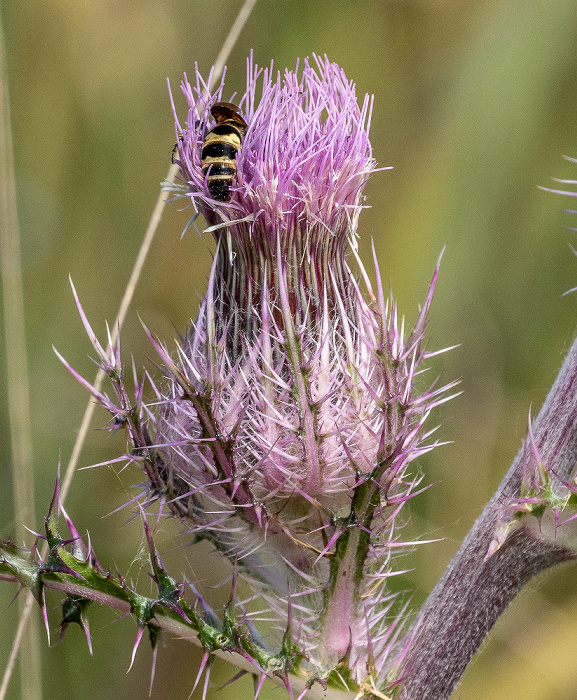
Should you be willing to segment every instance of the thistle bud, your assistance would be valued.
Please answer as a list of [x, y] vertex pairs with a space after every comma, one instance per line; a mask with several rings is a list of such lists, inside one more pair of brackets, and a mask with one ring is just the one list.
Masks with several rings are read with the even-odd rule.
[[[375, 259], [377, 283], [374, 290], [357, 254], [356, 237], [365, 183], [377, 168], [369, 139], [372, 99], [366, 95], [359, 106], [353, 85], [337, 65], [316, 57], [284, 75], [248, 63], [246, 92], [223, 107], [224, 82], [211, 94], [197, 69], [193, 85], [185, 78], [181, 86], [189, 108], [185, 124], [176, 121], [180, 183], [175, 189], [205, 220], [218, 245], [207, 292], [195, 322], [173, 353], [151, 336], [163, 363], [165, 380], [154, 387], [154, 401], [131, 410], [127, 425], [153, 493], [196, 537], [209, 540], [251, 589], [256, 615], [234, 598], [225, 611], [229, 624], [250, 626], [251, 644], [272, 650], [282, 667], [263, 670], [288, 678], [289, 673], [330, 685], [385, 689], [401, 653], [395, 648], [404, 610], [388, 587], [387, 578], [396, 575], [392, 556], [415, 544], [400, 541], [401, 510], [422, 480], [413, 460], [434, 447], [424, 423], [433, 407], [445, 401], [448, 387], [423, 388], [418, 380], [429, 354], [422, 341], [437, 274], [437, 269], [413, 331], [406, 337], [392, 298], [385, 296]], [[204, 144], [225, 139], [222, 112], [230, 109], [243, 126], [222, 150], [221, 160]], [[215, 176], [227, 176], [226, 186], [214, 187]], [[244, 644], [242, 654], [256, 658]], [[262, 626], [257, 620], [263, 617], [273, 621]], [[284, 633], [276, 642], [274, 628]]]

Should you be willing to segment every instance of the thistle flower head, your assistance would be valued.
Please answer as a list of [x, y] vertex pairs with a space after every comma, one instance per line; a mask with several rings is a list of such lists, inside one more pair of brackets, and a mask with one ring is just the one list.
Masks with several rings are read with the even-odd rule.
[[210, 224], [227, 223], [236, 217], [250, 222], [254, 246], [275, 251], [276, 236], [282, 236], [284, 246], [291, 242], [290, 238], [305, 227], [313, 251], [330, 234], [346, 245], [346, 236], [359, 213], [362, 190], [375, 166], [368, 136], [372, 100], [366, 95], [361, 108], [357, 103], [354, 85], [337, 65], [315, 57], [314, 66], [306, 59], [300, 77], [298, 68], [275, 73], [272, 67], [260, 70], [249, 59], [246, 92], [238, 100], [238, 106], [248, 126], [236, 159], [237, 170], [231, 202], [224, 204], [211, 198], [201, 166], [202, 145], [208, 129], [214, 126], [210, 108], [222, 100], [225, 86], [224, 79], [213, 95], [197, 71], [194, 88], [185, 77], [181, 86], [188, 105], [188, 115], [184, 126], [176, 119], [179, 158], [183, 176], [189, 187], [188, 195]]
[[[384, 674], [397, 657], [392, 656], [401, 625], [386, 581], [394, 574], [392, 554], [410, 546], [400, 540], [400, 512], [422, 478], [412, 462], [433, 446], [424, 423], [433, 407], [446, 400], [446, 387], [421, 388], [418, 378], [428, 354], [422, 342], [437, 271], [413, 331], [406, 337], [392, 300], [385, 297], [376, 260], [377, 286], [374, 291], [357, 256], [355, 238], [365, 183], [376, 167], [368, 135], [372, 100], [367, 95], [359, 106], [353, 85], [336, 64], [317, 58], [292, 71], [259, 70], [249, 59], [246, 91], [235, 100], [248, 126], [236, 154], [230, 201], [215, 200], [208, 187], [209, 170], [202, 171], [202, 147], [212, 125], [211, 105], [229, 99], [223, 83], [211, 94], [197, 69], [192, 86], [186, 78], [181, 85], [189, 108], [184, 126], [176, 118], [181, 183], [177, 190], [206, 219], [218, 245], [207, 292], [195, 322], [173, 353], [151, 336], [164, 365], [165, 382], [155, 387], [154, 405], [145, 405], [137, 390], [137, 407], [124, 405], [126, 393], [119, 379], [120, 407], [106, 406], [116, 414], [129, 414], [128, 428], [150, 483], [150, 489], [196, 536], [209, 539], [251, 586], [254, 598], [264, 599], [277, 627], [284, 632], [285, 668], [325, 683], [344, 675], [356, 683], [385, 686]], [[259, 616], [246, 604], [235, 603], [242, 625]]]
[[248, 60], [246, 92], [236, 100], [248, 127], [236, 156], [236, 170], [229, 203], [212, 199], [202, 167], [202, 146], [207, 133], [214, 125], [210, 108], [224, 96], [224, 80], [212, 95], [197, 71], [193, 88], [185, 77], [181, 87], [188, 105], [188, 114], [184, 127], [176, 120], [178, 153], [185, 196], [190, 198], [195, 210], [204, 216], [217, 240], [221, 240], [219, 272], [226, 277], [227, 290], [241, 306], [257, 304], [265, 281], [271, 290], [278, 251], [290, 270], [287, 280], [289, 294], [302, 293], [304, 305], [313, 299], [317, 307], [322, 301], [323, 276], [328, 278], [330, 269], [340, 285], [344, 284], [345, 255], [351, 238], [355, 236], [358, 216], [362, 207], [362, 190], [375, 166], [368, 134], [372, 101], [367, 95], [359, 108], [354, 87], [337, 65], [315, 57], [314, 66], [305, 59], [303, 69], [275, 73], [272, 66], [262, 70]]

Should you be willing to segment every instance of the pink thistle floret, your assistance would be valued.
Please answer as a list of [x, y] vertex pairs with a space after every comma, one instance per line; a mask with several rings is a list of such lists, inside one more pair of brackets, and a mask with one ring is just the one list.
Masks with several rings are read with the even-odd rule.
[[[127, 428], [150, 483], [150, 491], [199, 538], [208, 539], [252, 588], [251, 600], [236, 604], [239, 620], [257, 626], [262, 617], [291, 637], [298, 651], [295, 671], [323, 683], [347, 676], [353, 683], [386, 686], [382, 675], [394, 665], [404, 611], [387, 585], [389, 578], [404, 572], [393, 569], [393, 558], [416, 545], [400, 538], [403, 505], [417, 492], [422, 477], [412, 462], [435, 446], [426, 423], [432, 408], [449, 399], [451, 385], [422, 387], [423, 363], [432, 356], [423, 343], [438, 267], [413, 331], [406, 337], [392, 298], [385, 296], [375, 256], [377, 284], [374, 291], [356, 252], [357, 221], [363, 205], [363, 187], [376, 167], [369, 138], [372, 99], [366, 96], [359, 107], [354, 86], [335, 63], [316, 58], [282, 75], [248, 62], [246, 92], [235, 99], [248, 126], [238, 154], [230, 202], [212, 199], [200, 159], [205, 133], [215, 125], [209, 113], [213, 103], [236, 98], [224, 95], [224, 82], [211, 94], [197, 69], [193, 87], [186, 78], [181, 85], [189, 110], [183, 127], [176, 117], [180, 182], [175, 188], [205, 219], [218, 244], [207, 292], [195, 322], [173, 352], [149, 334], [163, 364], [165, 382], [154, 386], [154, 401], [128, 405], [123, 385], [117, 391], [121, 403], [111, 411], [126, 416]], [[266, 602], [265, 612], [257, 608], [256, 599]]]
[[[373, 100], [367, 95], [359, 109], [353, 85], [337, 65], [315, 57], [316, 71], [306, 58], [300, 79], [297, 70], [274, 73], [273, 67], [261, 70], [249, 60], [247, 74], [247, 90], [237, 101], [248, 125], [236, 161], [237, 172], [231, 202], [225, 203], [212, 199], [201, 166], [202, 145], [207, 130], [215, 126], [209, 109], [223, 98], [224, 80], [213, 95], [209, 94], [205, 83], [197, 71], [194, 88], [185, 77], [181, 86], [188, 105], [186, 124], [182, 128], [175, 113], [178, 151], [183, 180], [188, 184], [188, 197], [211, 225], [242, 218], [244, 227], [227, 227], [228, 235], [244, 237], [245, 229], [250, 227], [253, 245], [274, 252], [278, 233], [286, 244], [303, 225], [310, 239], [306, 244], [313, 248], [327, 245], [327, 235], [334, 239], [330, 245], [342, 247], [347, 245], [346, 236], [359, 213], [362, 189], [375, 166], [368, 134]], [[260, 81], [262, 85], [259, 98], [256, 91]]]

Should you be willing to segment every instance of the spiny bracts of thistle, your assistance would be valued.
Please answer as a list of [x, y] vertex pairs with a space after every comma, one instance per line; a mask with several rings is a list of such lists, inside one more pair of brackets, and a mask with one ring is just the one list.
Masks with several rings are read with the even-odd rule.
[[[292, 71], [259, 70], [249, 59], [245, 94], [226, 96], [224, 80], [212, 94], [197, 69], [192, 86], [186, 76], [181, 87], [189, 109], [185, 123], [176, 122], [180, 182], [172, 190], [205, 218], [218, 244], [207, 292], [195, 322], [173, 352], [151, 335], [165, 373], [147, 404], [140, 384], [133, 402], [127, 398], [118, 348], [102, 349], [82, 316], [118, 396], [116, 401], [97, 391], [95, 396], [127, 430], [135, 449], [128, 458], [138, 463], [148, 478], [145, 506], [156, 500], [198, 538], [209, 540], [251, 590], [248, 598], [235, 604], [236, 622], [250, 627], [252, 644], [271, 650], [283, 648], [285, 661], [273, 671], [351, 690], [379, 687], [380, 697], [390, 687], [405, 650], [398, 647], [404, 610], [386, 581], [401, 572], [393, 568], [393, 559], [414, 545], [400, 539], [402, 506], [417, 492], [422, 477], [413, 461], [436, 445], [424, 424], [433, 408], [448, 399], [448, 386], [422, 386], [423, 362], [433, 354], [424, 346], [424, 333], [438, 267], [413, 331], [406, 336], [392, 299], [385, 295], [376, 261], [377, 284], [374, 290], [358, 257], [355, 242], [365, 183], [376, 168], [369, 139], [372, 100], [367, 95], [359, 107], [354, 86], [337, 65], [317, 57]], [[202, 166], [202, 144], [212, 126], [211, 105], [224, 100], [234, 101], [248, 127], [236, 156], [236, 173], [227, 202], [213, 199]], [[226, 624], [234, 618], [228, 605]]]

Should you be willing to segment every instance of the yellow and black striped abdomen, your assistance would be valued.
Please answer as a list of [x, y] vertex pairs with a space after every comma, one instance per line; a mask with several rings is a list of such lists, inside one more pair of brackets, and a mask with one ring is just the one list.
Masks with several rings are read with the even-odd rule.
[[231, 197], [230, 187], [236, 174], [236, 155], [241, 145], [242, 136], [238, 128], [230, 124], [220, 124], [209, 132], [204, 141], [202, 151], [202, 170], [207, 176], [207, 185], [210, 193], [215, 200], [228, 201]]

